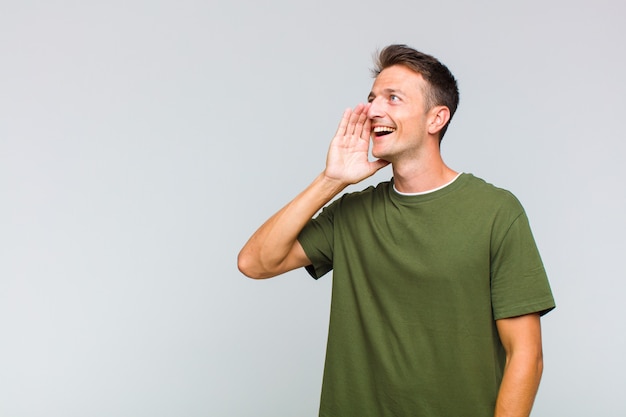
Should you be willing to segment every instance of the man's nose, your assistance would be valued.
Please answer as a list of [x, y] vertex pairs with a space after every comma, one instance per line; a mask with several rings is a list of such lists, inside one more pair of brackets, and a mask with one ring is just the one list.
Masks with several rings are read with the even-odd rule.
[[384, 113], [381, 102], [380, 103], [380, 98], [375, 98], [371, 100], [370, 99], [369, 105], [370, 104], [367, 114], [368, 118], [370, 119], [379, 118], [383, 117]]

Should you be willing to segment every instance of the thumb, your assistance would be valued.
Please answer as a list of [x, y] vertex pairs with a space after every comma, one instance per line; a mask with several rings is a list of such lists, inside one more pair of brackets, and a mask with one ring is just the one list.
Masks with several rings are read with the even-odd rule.
[[390, 162], [382, 159], [378, 159], [376, 160], [371, 162], [372, 167], [374, 168], [374, 172], [375, 172], [385, 167], [390, 164]]

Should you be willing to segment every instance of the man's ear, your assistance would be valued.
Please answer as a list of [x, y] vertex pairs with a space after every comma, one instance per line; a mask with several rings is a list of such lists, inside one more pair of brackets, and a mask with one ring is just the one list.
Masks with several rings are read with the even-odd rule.
[[446, 106], [435, 106], [429, 111], [428, 124], [428, 132], [431, 134], [436, 134], [447, 124], [450, 119], [450, 109]]

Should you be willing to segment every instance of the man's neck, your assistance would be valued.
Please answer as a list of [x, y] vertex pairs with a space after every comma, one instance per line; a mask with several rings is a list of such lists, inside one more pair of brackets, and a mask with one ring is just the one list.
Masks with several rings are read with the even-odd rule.
[[439, 154], [433, 155], [431, 154], [429, 158], [421, 158], [417, 160], [393, 164], [393, 175], [395, 188], [402, 193], [419, 193], [435, 189], [449, 183], [459, 174], [450, 168], [444, 163]]

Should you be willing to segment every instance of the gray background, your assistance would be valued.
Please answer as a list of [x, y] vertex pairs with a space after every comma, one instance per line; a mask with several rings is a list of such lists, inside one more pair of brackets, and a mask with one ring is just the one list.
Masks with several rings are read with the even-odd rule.
[[[624, 271], [626, 211], [623, 117], [626, 110], [625, 5], [622, 1], [370, 1], [140, 1], [1, 1], [0, 17], [0, 417], [59, 416], [315, 416], [317, 411], [326, 338], [331, 276], [316, 282], [300, 270], [262, 282], [245, 279], [236, 269], [236, 253], [258, 225], [300, 191], [323, 169], [326, 150], [344, 108], [365, 100], [371, 86], [371, 53], [389, 43], [405, 43], [441, 58], [459, 79], [462, 103], [443, 144], [444, 159], [455, 169], [473, 173], [514, 192], [526, 207], [559, 307], [543, 320], [546, 368], [533, 416], [626, 416], [624, 397], [625, 343]], [[390, 178], [388, 167], [366, 183]]]

